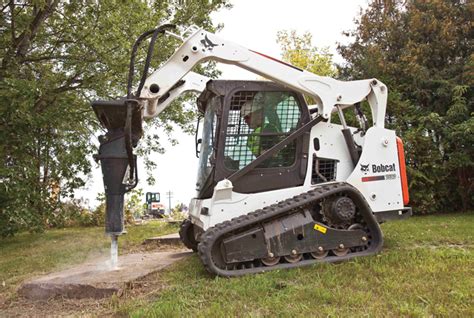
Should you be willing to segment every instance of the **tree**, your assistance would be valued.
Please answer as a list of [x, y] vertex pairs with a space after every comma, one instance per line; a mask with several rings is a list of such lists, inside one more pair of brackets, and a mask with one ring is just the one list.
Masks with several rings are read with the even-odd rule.
[[[287, 31], [288, 30], [277, 31], [277, 43], [279, 44], [282, 51], [282, 59], [291, 64], [298, 67], [321, 76], [327, 76], [334, 77], [337, 75], [337, 71], [333, 64], [331, 55], [328, 48], [324, 48], [320, 49], [312, 45], [312, 35], [308, 31], [299, 36], [295, 30]], [[305, 98], [309, 104], [314, 104], [314, 100], [309, 96], [305, 96]]]
[[279, 43], [282, 51], [282, 56], [283, 60], [303, 69], [321, 76], [327, 76], [334, 77], [337, 75], [337, 71], [333, 64], [331, 55], [328, 48], [322, 48], [320, 49], [312, 45], [312, 33], [306, 32], [301, 35], [298, 35], [295, 30], [289, 31], [277, 31], [277, 43]]
[[143, 202], [144, 193], [142, 189], [135, 189], [129, 192], [128, 192], [126, 197], [124, 207], [125, 205], [124, 212], [125, 222], [128, 224], [132, 224], [135, 218], [142, 217], [146, 208], [146, 203]]
[[[62, 196], [71, 195], [74, 189], [84, 184], [84, 179], [80, 175], [86, 175], [90, 170], [89, 155], [96, 151], [89, 141], [98, 127], [90, 106], [90, 101], [99, 98], [114, 98], [125, 95], [125, 86], [131, 47], [138, 35], [168, 20], [179, 25], [195, 24], [213, 30], [209, 14], [213, 11], [227, 5], [224, 0], [189, 0], [184, 3], [164, 0], [146, 1], [135, 0], [129, 1], [68, 1], [50, 0], [10, 1], [3, 0], [1, 4], [0, 43], [2, 58], [0, 66], [0, 139], [2, 143], [0, 154], [2, 163], [0, 167], [0, 235], [11, 234], [20, 229], [43, 229], [48, 222], [48, 217], [58, 201], [51, 200], [51, 191], [59, 185]], [[172, 122], [184, 127], [193, 113], [174, 106], [162, 118], [155, 121], [158, 125], [169, 126]], [[154, 61], [163, 61], [172, 51], [176, 41], [167, 39], [158, 41]], [[139, 52], [139, 62], [143, 61], [144, 49]], [[208, 72], [213, 70], [201, 68], [200, 72]]]
[[422, 213], [444, 210], [471, 209], [473, 205], [474, 156], [473, 86], [473, 32], [471, 26], [473, 7], [468, 1], [418, 0], [378, 0], [370, 3], [369, 8], [358, 17], [356, 29], [345, 34], [354, 39], [350, 45], [339, 45], [338, 50], [348, 63], [341, 70], [341, 75], [348, 79], [376, 77], [386, 83], [389, 89], [387, 119], [389, 128], [394, 128], [404, 141], [408, 166], [410, 192], [415, 212]]

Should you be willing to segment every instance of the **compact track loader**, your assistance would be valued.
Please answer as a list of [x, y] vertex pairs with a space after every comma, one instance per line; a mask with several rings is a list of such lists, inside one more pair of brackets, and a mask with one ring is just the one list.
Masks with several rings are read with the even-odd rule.
[[[390, 130], [384, 128], [387, 97], [387, 87], [376, 79], [371, 79], [347, 82], [319, 76], [225, 40], [204, 30], [192, 27], [176, 35], [174, 25], [164, 25], [141, 35], [133, 47], [127, 97], [114, 101], [95, 101], [92, 106], [107, 133], [99, 139], [101, 143], [97, 159], [101, 161], [107, 201], [106, 232], [115, 238], [123, 232], [123, 195], [137, 184], [136, 156], [132, 152], [142, 135], [142, 120], [159, 115], [177, 96], [188, 91], [200, 92], [197, 102], [200, 115], [200, 138], [196, 137], [196, 150], [200, 157], [196, 196], [191, 200], [189, 218], [181, 225], [180, 236], [186, 246], [196, 251], [208, 271], [221, 276], [236, 276], [275, 269], [296, 267], [322, 262], [334, 262], [377, 253], [382, 248], [383, 240], [379, 222], [411, 216], [402, 141]], [[213, 80], [192, 72], [194, 66], [209, 59], [238, 66], [265, 77], [272, 81], [243, 81]], [[169, 60], [147, 77], [148, 69], [157, 35], [172, 36], [184, 41]], [[151, 36], [148, 53], [140, 83], [132, 92], [132, 81], [136, 51], [141, 42]], [[348, 127], [345, 118], [349, 111], [355, 113], [360, 127]], [[367, 101], [371, 114], [368, 119], [361, 108], [362, 101]], [[316, 105], [307, 105], [304, 95], [310, 96], [316, 101]], [[331, 121], [338, 116], [340, 125]]]

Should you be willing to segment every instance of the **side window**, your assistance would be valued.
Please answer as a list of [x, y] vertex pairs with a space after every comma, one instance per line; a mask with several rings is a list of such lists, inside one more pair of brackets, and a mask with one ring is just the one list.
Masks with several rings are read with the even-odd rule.
[[213, 98], [209, 103], [206, 109], [203, 120], [201, 136], [202, 136], [201, 143], [199, 161], [199, 166], [197, 180], [197, 190], [200, 191], [208, 178], [211, 172], [214, 160], [214, 150], [216, 143], [215, 137], [216, 135], [216, 128], [218, 121], [216, 113], [217, 104]]
[[[237, 170], [242, 168], [264, 152], [288, 136], [298, 125], [301, 115], [300, 109], [297, 100], [294, 95], [289, 92], [269, 92], [239, 91], [232, 95], [228, 118], [224, 152], [224, 163], [227, 169]], [[280, 167], [288, 167], [294, 164], [296, 156], [296, 141], [259, 165], [261, 168]]]

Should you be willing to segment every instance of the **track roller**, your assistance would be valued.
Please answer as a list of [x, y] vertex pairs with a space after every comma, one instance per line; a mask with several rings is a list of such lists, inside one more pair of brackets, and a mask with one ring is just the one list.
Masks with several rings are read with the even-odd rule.
[[290, 255], [284, 256], [284, 259], [289, 263], [295, 263], [299, 262], [303, 258], [303, 254], [292, 254], [294, 255]]
[[269, 258], [265, 258], [261, 259], [261, 262], [266, 266], [272, 266], [277, 265], [280, 261], [281, 258], [279, 257], [267, 257]]
[[323, 249], [324, 248], [320, 247], [319, 246], [318, 251], [312, 252], [309, 254], [315, 259], [323, 259], [328, 256], [328, 251]]

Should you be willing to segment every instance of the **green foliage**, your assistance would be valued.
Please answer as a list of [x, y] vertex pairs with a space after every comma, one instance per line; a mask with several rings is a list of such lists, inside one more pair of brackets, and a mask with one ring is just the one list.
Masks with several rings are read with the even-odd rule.
[[288, 62], [296, 66], [321, 76], [327, 76], [334, 77], [337, 75], [337, 71], [333, 64], [331, 55], [328, 48], [322, 48], [320, 49], [312, 45], [312, 35], [308, 31], [301, 35], [298, 35], [295, 30], [289, 31], [284, 30], [277, 32], [277, 41], [280, 45], [283, 54], [282, 55], [283, 60]]
[[142, 189], [135, 189], [128, 193], [127, 192], [124, 211], [124, 219], [126, 224], [133, 224], [134, 219], [143, 215], [144, 211], [144, 206], [143, 199], [144, 195]]
[[[277, 43], [279, 43], [282, 51], [282, 59], [287, 62], [291, 63], [293, 65], [321, 76], [326, 76], [335, 77], [337, 74], [337, 69], [333, 66], [332, 56], [329, 52], [329, 48], [322, 48], [320, 49], [312, 45], [312, 35], [308, 31], [299, 36], [295, 30], [287, 31], [288, 30], [277, 31]], [[305, 96], [309, 104], [314, 104], [314, 100], [310, 96]]]
[[474, 7], [464, 0], [449, 1], [435, 0], [425, 1], [413, 0], [407, 1], [390, 0], [386, 1], [373, 1], [357, 20], [357, 29], [345, 34], [354, 40], [347, 46], [339, 45], [339, 52], [349, 62], [340, 71], [342, 76], [349, 79], [355, 79], [376, 77], [387, 84], [389, 91], [387, 114], [388, 127], [396, 130], [398, 135], [403, 139], [405, 146], [411, 202], [416, 213], [425, 213], [443, 210], [471, 209], [474, 205], [473, 187], [474, 181], [473, 98], [473, 66], [474, 60], [471, 21]]
[[185, 220], [188, 216], [188, 208], [185, 204], [181, 203], [179, 203], [173, 208], [170, 214], [170, 218], [177, 221], [181, 221]]
[[101, 202], [92, 212], [92, 225], [99, 226], [104, 226], [105, 224], [105, 211], [106, 207], [105, 206], [105, 202]]
[[104, 225], [105, 219], [105, 204], [102, 204], [92, 211], [84, 207], [84, 201], [73, 199], [65, 202], [59, 203], [57, 208], [49, 216], [46, 222], [48, 228], [61, 228], [82, 226], [86, 227], [91, 226], [99, 226]]
[[[90, 139], [99, 128], [90, 106], [90, 101], [99, 98], [106, 99], [124, 95], [131, 48], [133, 43], [139, 34], [167, 21], [183, 26], [194, 24], [214, 30], [209, 13], [227, 5], [224, 0], [211, 1], [193, 0], [178, 2], [164, 0], [146, 1], [135, 0], [129, 1], [60, 1], [56, 0], [34, 1], [5, 1], [1, 1], [0, 39], [1, 56], [0, 75], [0, 138], [2, 145], [0, 152], [0, 236], [11, 235], [21, 229], [40, 231], [45, 228], [59, 206], [59, 198], [72, 197], [74, 189], [84, 185], [84, 178], [90, 171], [90, 155], [96, 151]], [[163, 118], [153, 121], [160, 126], [170, 127], [173, 122], [185, 128], [194, 113], [176, 106], [165, 112]], [[175, 40], [159, 39], [151, 68], [156, 67], [169, 56], [177, 44]], [[161, 148], [154, 139], [154, 146], [145, 142], [143, 151], [147, 153]], [[145, 51], [143, 47], [138, 56], [137, 69], [141, 69]], [[213, 72], [207, 68], [200, 67], [200, 72]]]

